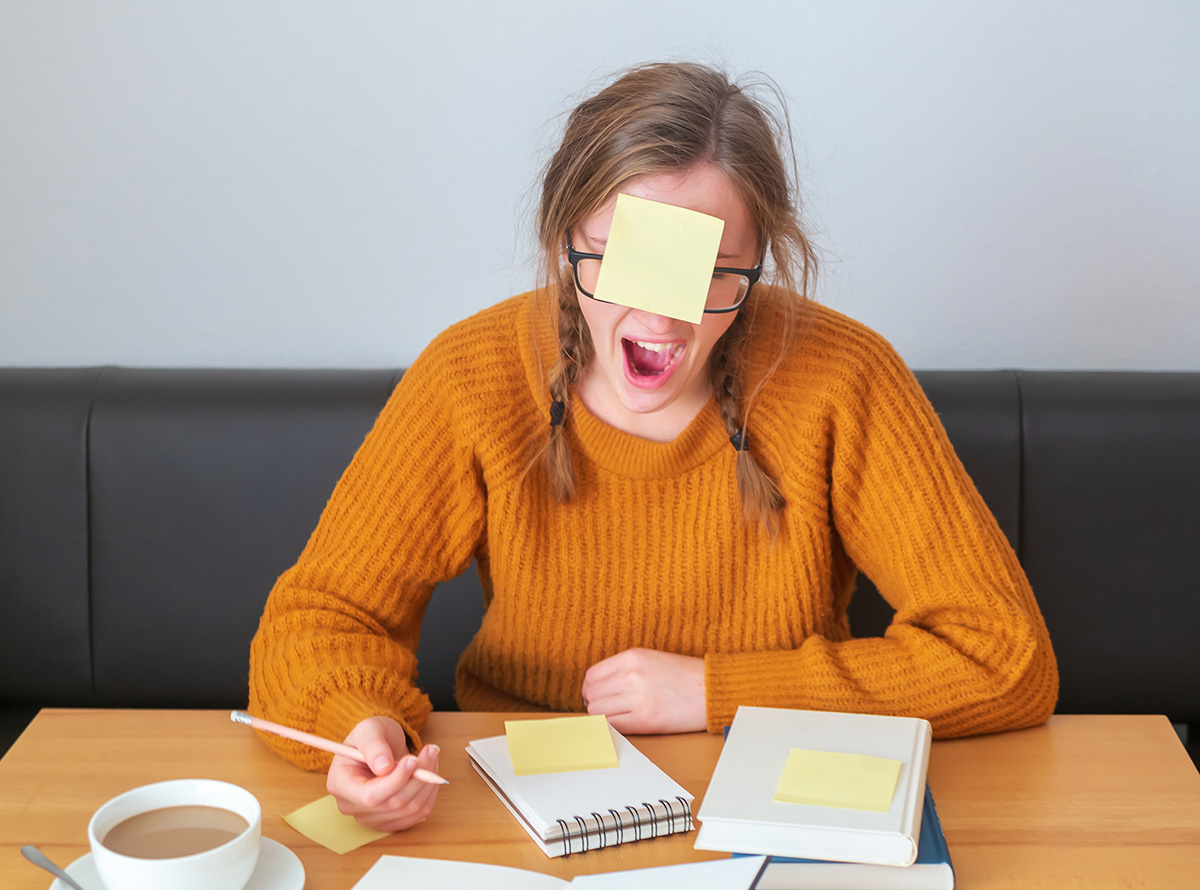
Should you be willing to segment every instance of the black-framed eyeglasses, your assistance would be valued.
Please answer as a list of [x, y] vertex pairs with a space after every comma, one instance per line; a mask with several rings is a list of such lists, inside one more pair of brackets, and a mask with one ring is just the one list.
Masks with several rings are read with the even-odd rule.
[[[760, 259], [759, 265], [751, 269], [718, 266], [713, 268], [713, 278], [703, 312], [707, 314], [719, 314], [737, 311], [746, 301], [754, 284], [758, 282], [761, 276], [763, 264]], [[585, 296], [600, 302], [611, 302], [599, 299], [594, 295], [603, 254], [585, 253], [575, 250], [568, 236], [567, 249], [567, 258], [573, 269], [576, 286]]]

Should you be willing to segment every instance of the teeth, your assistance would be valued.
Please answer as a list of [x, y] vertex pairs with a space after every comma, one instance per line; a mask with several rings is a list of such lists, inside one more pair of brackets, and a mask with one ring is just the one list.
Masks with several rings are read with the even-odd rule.
[[683, 345], [679, 344], [674, 346], [668, 343], [640, 341], [641, 340], [632, 340], [636, 345], [648, 351], [657, 353], [672, 349], [674, 350], [672, 357], [677, 357], [683, 351]]

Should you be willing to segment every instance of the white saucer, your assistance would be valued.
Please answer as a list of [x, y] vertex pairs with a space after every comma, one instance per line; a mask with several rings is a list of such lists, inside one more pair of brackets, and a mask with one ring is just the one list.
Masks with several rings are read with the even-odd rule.
[[[278, 842], [266, 837], [262, 838], [258, 862], [244, 890], [303, 890], [305, 879], [304, 869], [299, 859], [290, 849]], [[90, 851], [66, 867], [67, 874], [89, 890], [106, 890], [95, 869]], [[50, 886], [50, 890], [72, 890], [56, 877]]]

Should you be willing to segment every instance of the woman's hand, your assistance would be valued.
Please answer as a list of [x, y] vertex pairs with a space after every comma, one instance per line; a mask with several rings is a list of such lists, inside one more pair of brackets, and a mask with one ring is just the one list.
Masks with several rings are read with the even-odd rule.
[[617, 731], [638, 734], [698, 731], [706, 729], [705, 666], [702, 658], [684, 656], [650, 649], [637, 648], [624, 651], [591, 666], [585, 674], [582, 693], [589, 714], [604, 714]]
[[370, 767], [350, 758], [335, 755], [327, 777], [327, 789], [335, 798], [340, 812], [353, 816], [363, 825], [383, 831], [394, 832], [409, 828], [426, 817], [432, 810], [440, 786], [412, 778], [417, 767], [437, 772], [439, 748], [428, 744], [415, 756], [408, 753], [406, 735], [402, 727], [392, 718], [378, 716], [361, 721], [345, 739], [345, 743], [358, 749], [366, 757]]

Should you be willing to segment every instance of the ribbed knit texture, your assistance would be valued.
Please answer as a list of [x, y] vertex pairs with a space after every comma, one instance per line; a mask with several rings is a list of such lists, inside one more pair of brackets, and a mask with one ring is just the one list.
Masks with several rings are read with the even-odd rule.
[[[413, 682], [419, 626], [431, 589], [478, 558], [487, 598], [485, 620], [458, 664], [456, 696], [463, 710], [582, 710], [582, 677], [589, 665], [629, 647], [645, 647], [706, 658], [708, 729], [719, 732], [740, 704], [914, 715], [930, 719], [939, 738], [1043, 723], [1057, 701], [1057, 669], [1042, 617], [1015, 555], [963, 469], [915, 378], [886, 342], [867, 328], [825, 307], [806, 305], [796, 345], [756, 399], [748, 426], [750, 449], [780, 485], [787, 502], [777, 539], [743, 517], [735, 477], [735, 454], [712, 400], [673, 443], [655, 443], [609, 428], [573, 399], [565, 422], [579, 483], [570, 503], [556, 503], [540, 460], [525, 470], [548, 433], [549, 403], [542, 370], [552, 357], [553, 343], [523, 294], [457, 324], [438, 337], [408, 370], [334, 492], [305, 551], [272, 591], [251, 649], [250, 708], [257, 715], [340, 740], [367, 715], [388, 714], [402, 723], [416, 747], [430, 706]], [[851, 640], [845, 613], [858, 565], [898, 611], [884, 638]], [[779, 351], [779, 319], [764, 310], [751, 341], [753, 365], [763, 365]], [[305, 768], [327, 767], [329, 756], [271, 736], [268, 741]]]

